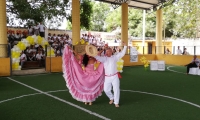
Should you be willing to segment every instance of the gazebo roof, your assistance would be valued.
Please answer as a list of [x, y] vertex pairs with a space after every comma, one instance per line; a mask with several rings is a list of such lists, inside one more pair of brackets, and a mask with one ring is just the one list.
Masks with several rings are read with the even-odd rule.
[[154, 9], [159, 6], [166, 2], [172, 1], [170, 0], [95, 0], [98, 1], [109, 3], [111, 3], [114, 9], [118, 7], [123, 3], [128, 3], [128, 6], [131, 7], [140, 9], [149, 10]]

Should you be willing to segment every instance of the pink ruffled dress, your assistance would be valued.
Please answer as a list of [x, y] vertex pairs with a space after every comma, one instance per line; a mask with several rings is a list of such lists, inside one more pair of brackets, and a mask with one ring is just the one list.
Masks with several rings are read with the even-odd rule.
[[66, 82], [66, 86], [68, 87], [69, 91], [73, 98], [79, 101], [86, 102], [93, 102], [99, 96], [101, 96], [103, 90], [104, 78], [105, 77], [103, 64], [100, 64], [96, 70], [94, 70], [94, 65], [92, 64], [88, 64], [87, 67], [85, 67], [84, 71], [81, 66], [78, 62], [74, 56], [72, 51], [67, 47], [69, 46], [65, 46], [63, 56], [63, 71], [64, 75], [63, 76]]

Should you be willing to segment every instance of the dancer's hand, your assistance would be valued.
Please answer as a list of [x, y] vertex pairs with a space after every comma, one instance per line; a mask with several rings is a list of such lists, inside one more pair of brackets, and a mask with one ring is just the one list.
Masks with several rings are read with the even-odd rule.
[[101, 56], [101, 53], [105, 50], [103, 49], [99, 51], [98, 52], [98, 56]]

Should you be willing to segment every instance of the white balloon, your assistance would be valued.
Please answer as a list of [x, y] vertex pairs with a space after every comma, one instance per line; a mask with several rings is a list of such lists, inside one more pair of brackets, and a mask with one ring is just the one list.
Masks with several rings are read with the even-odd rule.
[[12, 63], [15, 63], [17, 59], [13, 58], [12, 59]]
[[21, 49], [17, 46], [15, 47], [16, 51], [19, 51]]
[[14, 48], [12, 48], [11, 51], [16, 51], [16, 49]]
[[21, 61], [18, 59], [16, 59], [16, 62], [19, 63]]

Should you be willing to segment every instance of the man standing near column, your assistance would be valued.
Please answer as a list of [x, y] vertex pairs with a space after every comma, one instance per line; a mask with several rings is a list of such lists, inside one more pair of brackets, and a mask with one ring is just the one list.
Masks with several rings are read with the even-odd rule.
[[39, 26], [39, 32], [41, 37], [45, 37], [45, 27], [42, 23], [42, 21]]
[[[112, 55], [112, 49], [107, 47], [105, 56], [99, 56], [101, 55], [95, 56], [96, 59], [104, 64], [105, 74], [104, 91], [109, 98], [110, 100], [109, 104], [113, 104], [114, 101], [115, 107], [119, 107], [120, 90], [119, 86], [120, 82], [118, 77], [117, 64], [116, 64], [118, 60], [124, 56], [126, 52], [127, 46], [123, 43], [124, 47], [123, 50], [116, 55]], [[111, 90], [113, 86], [113, 88], [114, 96], [113, 93], [111, 91]]]

